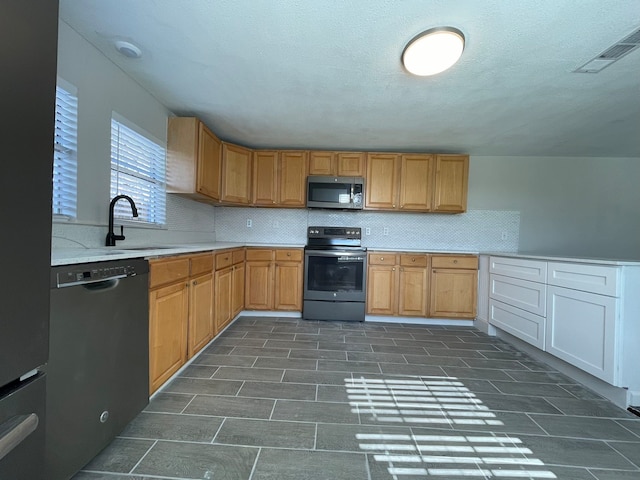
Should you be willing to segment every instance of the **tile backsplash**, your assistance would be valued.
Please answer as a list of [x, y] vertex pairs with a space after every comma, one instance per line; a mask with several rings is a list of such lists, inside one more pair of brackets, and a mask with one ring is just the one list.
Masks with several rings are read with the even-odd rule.
[[[514, 211], [471, 210], [463, 214], [420, 214], [362, 211], [356, 212], [325, 210], [217, 207], [215, 219], [216, 241], [281, 244], [305, 244], [307, 226], [346, 226], [361, 227], [363, 231], [363, 246], [370, 248], [414, 249], [460, 251], [495, 251], [514, 252], [518, 250], [520, 212]], [[366, 228], [370, 228], [370, 234], [366, 236]], [[250, 219], [251, 227], [246, 226]]]

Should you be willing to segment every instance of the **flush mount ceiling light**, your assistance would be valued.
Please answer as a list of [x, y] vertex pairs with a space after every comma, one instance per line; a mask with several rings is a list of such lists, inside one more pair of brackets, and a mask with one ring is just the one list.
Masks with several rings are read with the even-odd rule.
[[434, 75], [446, 70], [455, 64], [463, 52], [465, 39], [461, 31], [452, 27], [436, 27], [423, 32], [411, 40], [404, 49], [402, 56], [402, 61], [407, 71], [415, 75], [422, 76]]
[[142, 53], [141, 49], [132, 43], [127, 41], [122, 40], [114, 41], [114, 46], [119, 53], [128, 58], [136, 59], [141, 57]]

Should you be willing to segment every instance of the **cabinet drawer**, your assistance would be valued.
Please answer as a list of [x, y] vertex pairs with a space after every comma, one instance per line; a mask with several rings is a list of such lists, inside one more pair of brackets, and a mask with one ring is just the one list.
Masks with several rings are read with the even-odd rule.
[[547, 273], [547, 263], [543, 261], [502, 257], [496, 257], [492, 256], [490, 259], [490, 273], [496, 274], [542, 283], [546, 283]]
[[400, 254], [400, 266], [407, 266], [426, 267], [428, 262], [428, 256], [425, 254]]
[[232, 251], [232, 262], [234, 265], [240, 263], [244, 262], [245, 258], [245, 249], [243, 248], [241, 249], [236, 249]]
[[207, 254], [199, 255], [190, 257], [190, 275], [197, 275], [205, 273], [211, 273], [213, 270], [213, 256], [212, 252]]
[[167, 259], [157, 260], [150, 260], [149, 264], [150, 266], [150, 288], [172, 283], [188, 278], [190, 270], [190, 262], [188, 256], [182, 256], [180, 257], [172, 257]]
[[298, 249], [275, 249], [275, 261], [285, 261], [302, 262], [302, 250]]
[[272, 261], [273, 250], [269, 249], [247, 249], [246, 254], [246, 261]]
[[615, 297], [619, 297], [618, 284], [618, 268], [610, 266], [577, 264], [571, 263], [553, 262], [549, 262], [548, 275], [547, 284], [588, 292]]
[[368, 258], [368, 265], [396, 265], [396, 255], [393, 253], [379, 252], [377, 253], [369, 253]]
[[459, 269], [478, 269], [478, 258], [475, 256], [434, 256], [432, 258], [432, 268]]
[[544, 350], [546, 321], [544, 317], [530, 313], [515, 307], [503, 303], [493, 299], [489, 299], [489, 323], [520, 339], [537, 347]]
[[215, 255], [215, 269], [220, 270], [232, 265], [232, 254], [231, 250], [226, 250]]
[[546, 285], [539, 283], [498, 275], [490, 274], [490, 298], [498, 300], [502, 302], [519, 308], [534, 314], [544, 316], [546, 315]]

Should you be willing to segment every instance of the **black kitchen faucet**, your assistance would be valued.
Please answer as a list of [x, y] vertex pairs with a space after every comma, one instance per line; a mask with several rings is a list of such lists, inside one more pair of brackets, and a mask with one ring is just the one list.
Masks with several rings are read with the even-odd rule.
[[116, 240], [124, 240], [125, 238], [123, 231], [123, 227], [121, 224], [121, 232], [119, 236], [114, 233], [114, 207], [118, 200], [125, 199], [130, 203], [133, 217], [138, 217], [138, 212], [135, 204], [132, 198], [126, 195], [117, 195], [111, 200], [109, 208], [109, 225], [108, 227], [109, 231], [106, 237], [106, 246], [116, 246]]

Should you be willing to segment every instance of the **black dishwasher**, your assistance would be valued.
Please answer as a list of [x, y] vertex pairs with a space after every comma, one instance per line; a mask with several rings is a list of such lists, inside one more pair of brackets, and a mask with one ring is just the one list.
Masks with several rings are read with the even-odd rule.
[[149, 382], [148, 315], [148, 262], [143, 258], [52, 267], [51, 276], [49, 361], [47, 365], [46, 424], [46, 478], [51, 480], [68, 479], [105, 447], [148, 403]]

